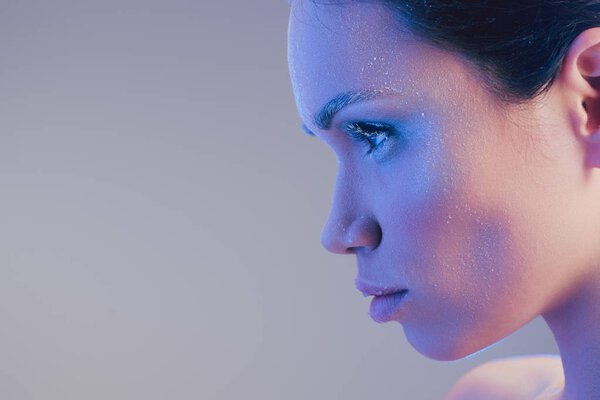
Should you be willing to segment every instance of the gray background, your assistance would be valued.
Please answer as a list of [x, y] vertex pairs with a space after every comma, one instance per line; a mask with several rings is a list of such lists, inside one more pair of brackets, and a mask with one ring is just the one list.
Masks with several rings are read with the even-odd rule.
[[329, 254], [320, 246], [319, 235], [329, 209], [336, 168], [335, 158], [322, 143], [301, 133], [288, 78], [286, 59], [287, 4], [284, 0], [236, 1], [161, 0], [37, 1], [0, 0], [0, 399], [366, 399], [438, 399], [467, 370], [489, 359], [507, 355], [556, 351], [551, 334], [540, 318], [490, 349], [462, 361], [443, 362], [427, 359], [409, 346], [399, 324], [376, 324], [368, 317], [368, 301], [354, 289], [355, 258]]

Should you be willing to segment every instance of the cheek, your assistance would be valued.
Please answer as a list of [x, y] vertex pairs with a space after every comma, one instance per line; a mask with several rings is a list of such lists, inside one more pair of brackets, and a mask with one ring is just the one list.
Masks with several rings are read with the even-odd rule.
[[441, 206], [438, 218], [420, 220], [429, 230], [422, 229], [411, 243], [417, 255], [407, 273], [409, 284], [413, 297], [410, 312], [402, 322], [409, 340], [415, 348], [432, 358], [450, 360], [464, 357], [492, 344], [516, 330], [536, 315], [535, 310], [529, 307], [530, 293], [526, 292], [529, 285], [523, 275], [523, 268], [512, 246], [512, 236], [509, 225], [505, 219], [488, 215], [454, 212], [451, 219], [444, 219], [445, 214]]
[[484, 162], [482, 155], [500, 147], [489, 138], [481, 140], [483, 134], [469, 133], [465, 127], [447, 125], [447, 133], [434, 136], [435, 140], [429, 140], [422, 154], [416, 156], [414, 164], [419, 166], [411, 173], [421, 184], [406, 192], [401, 202], [405, 207], [405, 224], [398, 223], [390, 228], [406, 226], [408, 230], [402, 234], [410, 242], [416, 264], [410, 271], [410, 278], [427, 292], [437, 293], [442, 298], [436, 299], [450, 304], [467, 302], [466, 307], [475, 308], [490, 301], [493, 292], [507, 289], [509, 284], [518, 277], [519, 271], [516, 267], [519, 263], [514, 240], [513, 209], [507, 206], [509, 199], [490, 198], [482, 200], [481, 193], [488, 192], [497, 185], [490, 181], [487, 167], [483, 168]]
[[478, 189], [468, 163], [443, 147], [436, 152], [432, 151], [420, 162], [415, 161], [412, 168], [393, 180], [400, 183], [393, 191], [386, 209], [389, 214], [379, 219], [387, 224], [381, 227], [384, 233], [382, 243], [392, 258], [391, 266], [408, 286], [412, 294], [410, 310], [402, 322], [408, 339], [418, 350], [432, 358], [441, 359], [455, 359], [463, 357], [491, 344], [514, 331], [535, 316], [535, 309], [525, 300], [531, 296], [527, 289], [531, 284], [516, 235], [518, 230], [513, 219], [513, 210], [509, 207], [498, 208], [491, 202], [482, 202], [475, 194]]
[[435, 297], [435, 301], [466, 308], [473, 308], [481, 307], [492, 300], [493, 293], [506, 292], [520, 275], [518, 267], [518, 253], [514, 247], [513, 235], [509, 218], [484, 209], [474, 208], [466, 198], [446, 187], [442, 186], [435, 189], [438, 194], [418, 204], [406, 213], [405, 225], [407, 230], [402, 233], [398, 232], [409, 245], [411, 252], [411, 267], [405, 271], [409, 280], [419, 289], [423, 290], [423, 301]]

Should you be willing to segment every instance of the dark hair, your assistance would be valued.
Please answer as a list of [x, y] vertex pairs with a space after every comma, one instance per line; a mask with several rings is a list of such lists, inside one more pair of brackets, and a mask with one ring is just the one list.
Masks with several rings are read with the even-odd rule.
[[561, 68], [563, 59], [574, 39], [582, 32], [591, 27], [600, 26], [600, 0], [380, 0], [400, 13], [401, 19], [414, 34], [439, 47], [460, 53], [476, 65], [486, 78], [486, 85], [502, 102], [519, 103], [536, 97], [547, 91], [555, 80]]

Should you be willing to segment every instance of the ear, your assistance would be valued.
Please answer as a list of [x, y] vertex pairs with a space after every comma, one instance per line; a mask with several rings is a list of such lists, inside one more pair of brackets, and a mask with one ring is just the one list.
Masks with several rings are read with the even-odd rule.
[[561, 82], [565, 103], [568, 109], [573, 129], [582, 143], [586, 153], [586, 166], [593, 168], [600, 168], [600, 26], [583, 31], [571, 44], [565, 57], [557, 80]]

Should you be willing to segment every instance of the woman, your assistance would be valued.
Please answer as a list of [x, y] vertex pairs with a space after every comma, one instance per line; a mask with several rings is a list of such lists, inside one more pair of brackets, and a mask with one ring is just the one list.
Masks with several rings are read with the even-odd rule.
[[478, 2], [451, 0], [356, 1], [292, 0], [288, 42], [289, 68], [297, 106], [305, 131], [325, 142], [337, 154], [338, 170], [332, 208], [321, 238], [324, 246], [334, 253], [355, 255], [358, 263], [356, 286], [363, 294], [374, 296], [369, 312], [376, 322], [398, 321], [414, 349], [435, 360], [457, 360], [492, 345], [541, 314], [556, 337], [561, 356], [504, 359], [482, 365], [464, 376], [449, 392], [446, 399], [600, 399], [600, 27], [600, 1], [523, 0]]

